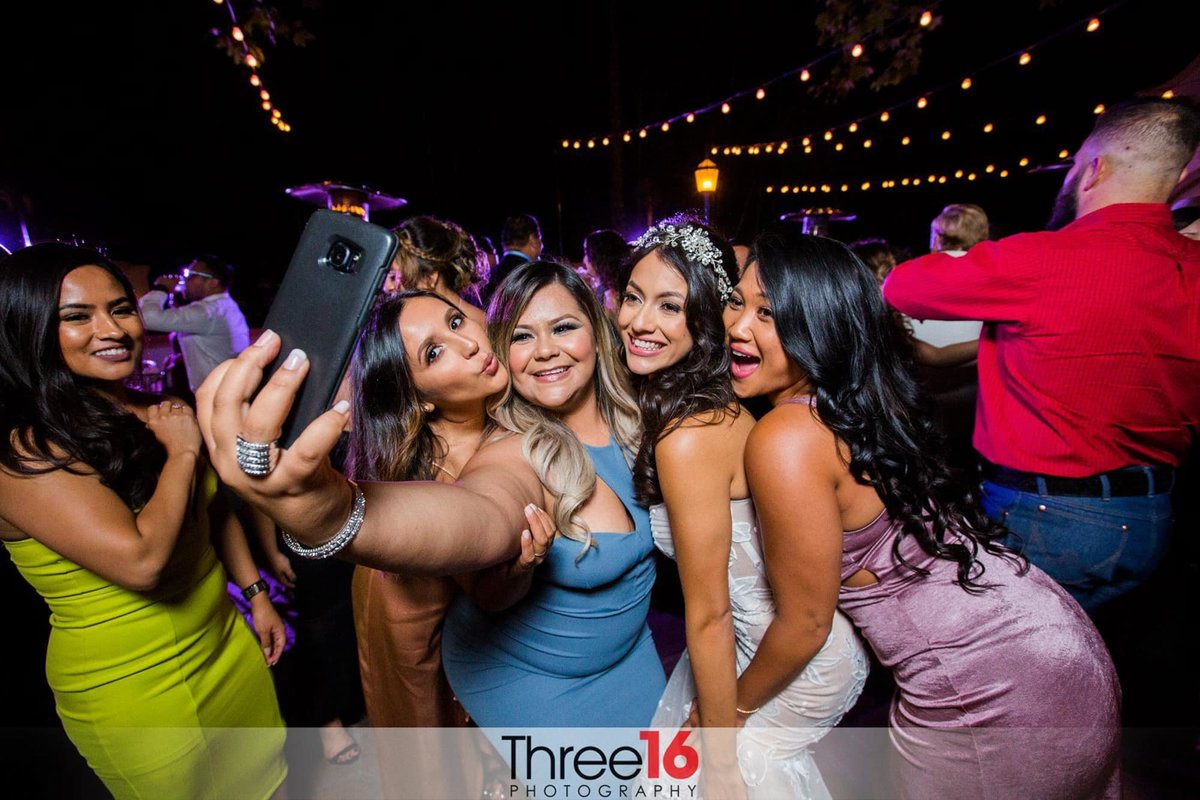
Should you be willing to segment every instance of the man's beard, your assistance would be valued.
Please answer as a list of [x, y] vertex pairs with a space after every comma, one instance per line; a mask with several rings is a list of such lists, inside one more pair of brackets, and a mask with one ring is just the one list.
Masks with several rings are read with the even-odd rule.
[[1056, 231], [1074, 221], [1077, 215], [1077, 191], [1080, 181], [1080, 176], [1068, 174], [1055, 200], [1051, 216], [1046, 225], [1047, 230]]

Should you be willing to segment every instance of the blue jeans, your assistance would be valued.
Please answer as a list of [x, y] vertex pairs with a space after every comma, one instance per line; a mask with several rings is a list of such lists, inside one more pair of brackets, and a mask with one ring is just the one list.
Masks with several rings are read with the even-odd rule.
[[1025, 492], [985, 481], [981, 484], [983, 508], [990, 517], [1010, 530], [1003, 544], [1022, 554], [1062, 585], [1089, 614], [1101, 605], [1141, 584], [1154, 572], [1164, 555], [1173, 520], [1170, 487], [1150, 495], [1127, 497], [1081, 497]]

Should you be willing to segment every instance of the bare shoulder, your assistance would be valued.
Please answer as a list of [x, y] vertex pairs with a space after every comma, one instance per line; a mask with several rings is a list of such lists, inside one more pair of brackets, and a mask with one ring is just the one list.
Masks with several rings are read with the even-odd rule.
[[708, 458], [729, 448], [731, 435], [749, 415], [739, 409], [709, 411], [687, 417], [678, 423], [674, 421], [667, 426], [669, 432], [659, 439], [655, 447], [655, 457], [661, 463], [666, 459], [682, 461]]
[[806, 404], [789, 404], [778, 405], [760, 419], [750, 433], [746, 445], [747, 463], [770, 463], [782, 468], [803, 464], [806, 470], [821, 464], [836, 469], [840, 462], [836, 437], [819, 419], [814, 410]]

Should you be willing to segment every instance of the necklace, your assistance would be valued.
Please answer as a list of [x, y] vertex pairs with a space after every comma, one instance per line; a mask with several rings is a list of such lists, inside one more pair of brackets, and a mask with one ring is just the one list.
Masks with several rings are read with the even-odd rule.
[[447, 475], [451, 477], [452, 480], [456, 481], [458, 480], [458, 476], [451, 472], [443, 466], [435, 461], [432, 461], [432, 466], [436, 469], [441, 471]]

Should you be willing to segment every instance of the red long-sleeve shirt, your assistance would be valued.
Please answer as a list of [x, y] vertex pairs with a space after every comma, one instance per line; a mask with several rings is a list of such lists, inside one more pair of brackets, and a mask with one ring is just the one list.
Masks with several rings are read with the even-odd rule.
[[1168, 208], [1162, 204], [1119, 204], [1096, 210], [1056, 232], [1030, 233], [978, 244], [960, 259], [935, 253], [903, 263], [890, 274], [882, 291], [894, 308], [916, 319], [984, 319], [978, 356], [979, 392], [973, 445], [988, 461], [1018, 470], [1067, 477], [1079, 477], [1133, 465], [1154, 464], [1179, 465], [1200, 424], [1200, 244], [1175, 232]]

